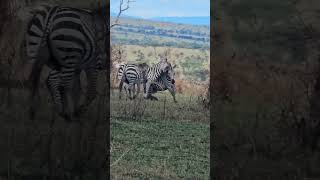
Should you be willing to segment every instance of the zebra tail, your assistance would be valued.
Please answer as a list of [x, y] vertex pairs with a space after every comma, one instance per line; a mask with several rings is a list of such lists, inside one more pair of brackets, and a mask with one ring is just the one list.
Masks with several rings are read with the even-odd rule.
[[121, 89], [123, 85], [123, 81], [124, 83], [127, 79], [126, 72], [125, 74], [123, 70], [122, 76], [120, 82], [120, 87]]

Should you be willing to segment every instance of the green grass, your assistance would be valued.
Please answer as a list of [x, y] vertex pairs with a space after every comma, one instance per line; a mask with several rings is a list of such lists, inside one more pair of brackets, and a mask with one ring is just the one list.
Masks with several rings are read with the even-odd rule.
[[[118, 100], [118, 90], [114, 90], [111, 95], [111, 111], [112, 116], [111, 125], [111, 142], [112, 146], [111, 157], [111, 169], [112, 179], [141, 179], [145, 178], [160, 179], [184, 179], [188, 178], [195, 179], [208, 179], [209, 175], [209, 145], [210, 141], [209, 134], [209, 113], [198, 104], [192, 96], [180, 95], [177, 96], [178, 104], [174, 104], [168, 92], [156, 95], [160, 101], [146, 101], [139, 97], [134, 101], [125, 100], [125, 98]], [[163, 109], [164, 99], [166, 99], [166, 116], [163, 115]], [[136, 108], [128, 109], [130, 104], [136, 107], [142, 106], [142, 109]], [[121, 114], [125, 112], [127, 115]]]

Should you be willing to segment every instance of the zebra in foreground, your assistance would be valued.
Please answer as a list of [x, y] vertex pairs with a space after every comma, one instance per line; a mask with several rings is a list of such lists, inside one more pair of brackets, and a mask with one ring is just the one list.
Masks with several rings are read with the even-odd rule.
[[[146, 74], [147, 70], [149, 67], [146, 63], [142, 63], [140, 64], [121, 64], [118, 70], [118, 74], [117, 74], [119, 81], [120, 79], [119, 90], [119, 99], [121, 99], [121, 95], [122, 89], [124, 86], [127, 96], [129, 92], [129, 98], [132, 99], [136, 98], [140, 91], [140, 86], [142, 82], [144, 89], [144, 93], [145, 91], [145, 86]], [[135, 95], [135, 85], [137, 85], [137, 92]]]
[[146, 99], [157, 100], [156, 96], [155, 98], [152, 94], [158, 91], [163, 91], [168, 89], [172, 95], [175, 103], [176, 102], [177, 102], [175, 98], [176, 89], [174, 83], [175, 83], [174, 78], [174, 70], [173, 70], [176, 66], [171, 67], [173, 66], [167, 61], [167, 58], [161, 58], [160, 62], [159, 62], [153, 66], [149, 67], [147, 71], [146, 79], [145, 83], [146, 89], [144, 93], [144, 98]]
[[[107, 21], [101, 9], [93, 11], [69, 7], [53, 6], [44, 5], [42, 8], [35, 12], [28, 25], [26, 37], [26, 41], [27, 55], [33, 65], [30, 79], [33, 84], [31, 94], [32, 101], [31, 108], [31, 118], [34, 118], [35, 110], [35, 96], [39, 96], [38, 87], [41, 72], [43, 65], [47, 65], [51, 70], [47, 79], [47, 85], [53, 99], [54, 104], [60, 116], [66, 117], [66, 120], [71, 120], [74, 115], [78, 115], [87, 110], [87, 108], [96, 97], [96, 87], [98, 71], [106, 68], [107, 60], [107, 32]], [[80, 73], [83, 69], [86, 73], [88, 86], [86, 96], [84, 102], [80, 105], [77, 101], [79, 98], [79, 92], [73, 92], [73, 98], [71, 95], [73, 89], [78, 91], [76, 86], [80, 86]]]
[[158, 92], [159, 91], [163, 91], [168, 90], [171, 94], [173, 98], [174, 102], [177, 102], [175, 96], [176, 93], [175, 80], [173, 79], [168, 75], [163, 75], [159, 77], [155, 82], [151, 83], [148, 93], [149, 94], [150, 94], [152, 100], [157, 100], [159, 99], [154, 96], [151, 95], [154, 94]]

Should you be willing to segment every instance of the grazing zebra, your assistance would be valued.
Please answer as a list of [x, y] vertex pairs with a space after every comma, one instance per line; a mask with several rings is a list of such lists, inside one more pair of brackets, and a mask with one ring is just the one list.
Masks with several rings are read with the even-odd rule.
[[[30, 79], [33, 84], [31, 94], [32, 101], [31, 106], [31, 118], [34, 118], [35, 108], [35, 96], [38, 95], [38, 86], [41, 72], [43, 65], [47, 65], [51, 70], [47, 79], [47, 85], [51, 94], [54, 103], [59, 115], [64, 117], [68, 120], [72, 119], [73, 115], [78, 115], [86, 110], [89, 105], [96, 98], [96, 87], [98, 71], [107, 67], [107, 46], [108, 40], [106, 15], [99, 9], [91, 11], [69, 7], [54, 6], [54, 7], [44, 5], [41, 10], [35, 11], [33, 16], [28, 25], [26, 37], [26, 45], [28, 57], [33, 65]], [[86, 73], [88, 86], [86, 96], [84, 102], [78, 105], [76, 101], [79, 99], [77, 92], [73, 92], [73, 89], [78, 90], [74, 87], [80, 85], [80, 73], [83, 69]], [[73, 93], [73, 97], [70, 95]]]
[[151, 84], [148, 93], [150, 94], [151, 98], [151, 99], [158, 100], [157, 98], [151, 95], [159, 91], [163, 91], [168, 90], [171, 94], [173, 98], [174, 102], [177, 102], [175, 96], [176, 93], [175, 80], [173, 79], [168, 75], [161, 75], [156, 81]]
[[[168, 89], [168, 90], [172, 88], [168, 88], [171, 85], [168, 84], [174, 84], [174, 71], [173, 70], [175, 67], [176, 66], [172, 67], [171, 65], [167, 60], [167, 58], [161, 58], [160, 62], [159, 62], [153, 66], [152, 66], [148, 68], [146, 78], [147, 76], [146, 83], [146, 88], [144, 96], [145, 99], [157, 100], [158, 99], [151, 95], [153, 90], [150, 89], [152, 89], [156, 90], [158, 88], [161, 89], [165, 87]], [[175, 96], [172, 97], [174, 97], [174, 101], [177, 102], [175, 99]], [[152, 86], [157, 87], [157, 88], [153, 88]], [[174, 91], [172, 90], [172, 92], [175, 92], [175, 89]], [[173, 83], [169, 83], [172, 82], [173, 82]]]
[[[121, 64], [118, 70], [118, 79], [120, 80], [119, 89], [120, 90], [119, 95], [119, 99], [121, 99], [122, 86], [123, 87], [126, 89], [126, 93], [130, 92], [129, 93], [129, 97], [130, 99], [135, 98], [138, 94], [140, 90], [140, 86], [142, 82], [144, 86], [144, 93], [145, 91], [145, 86], [146, 74], [147, 70], [149, 67], [146, 63], [142, 63], [140, 64]], [[134, 96], [135, 90], [135, 86], [136, 84], [138, 89], [137, 92]], [[132, 92], [133, 98], [131, 95]]]

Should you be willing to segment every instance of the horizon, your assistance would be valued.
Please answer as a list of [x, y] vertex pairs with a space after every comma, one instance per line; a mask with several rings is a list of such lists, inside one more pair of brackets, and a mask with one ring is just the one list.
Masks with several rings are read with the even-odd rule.
[[[169, 18], [197, 18], [210, 17], [210, 15], [206, 16], [158, 16], [147, 18], [145, 18], [137, 16], [133, 16], [125, 15], [125, 14], [121, 16], [123, 17], [133, 17], [138, 18], [145, 19], [149, 20], [155, 18], [162, 18], [160, 17]], [[113, 14], [118, 14], [115, 12], [111, 12], [110, 10], [110, 14], [113, 18], [114, 17]]]
[[[187, 18], [190, 17], [210, 17], [210, 0], [189, 0], [187, 4], [186, 1], [180, 0], [141, 0], [137, 0], [133, 2], [130, 2], [129, 9], [123, 12], [122, 16], [126, 16], [137, 17], [143, 19], [149, 19], [163, 17]], [[110, 0], [110, 13], [114, 13], [117, 14], [119, 10], [119, 0]]]

